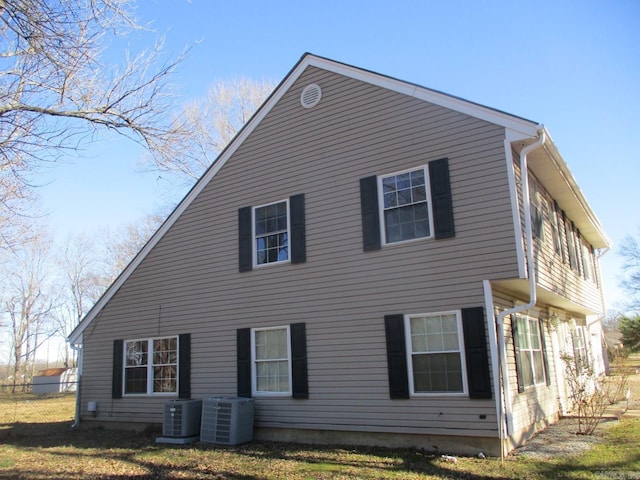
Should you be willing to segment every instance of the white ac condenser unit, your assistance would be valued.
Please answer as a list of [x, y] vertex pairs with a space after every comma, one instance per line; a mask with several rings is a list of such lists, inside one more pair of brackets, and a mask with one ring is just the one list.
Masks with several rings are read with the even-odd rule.
[[193, 400], [171, 400], [166, 402], [164, 406], [163, 425], [163, 437], [197, 437], [200, 432], [200, 427], [202, 408], [202, 399]]
[[200, 433], [200, 442], [230, 445], [235, 445], [250, 442], [253, 436], [254, 410], [254, 400], [249, 398], [229, 397], [211, 397], [203, 400], [202, 415]]

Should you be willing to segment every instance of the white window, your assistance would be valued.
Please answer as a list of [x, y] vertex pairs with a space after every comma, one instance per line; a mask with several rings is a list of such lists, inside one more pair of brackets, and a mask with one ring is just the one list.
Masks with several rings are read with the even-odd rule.
[[464, 362], [461, 316], [459, 311], [429, 314], [409, 315], [405, 317], [405, 331], [407, 336], [409, 376], [410, 389], [413, 394], [419, 394], [466, 393], [466, 370]]
[[544, 212], [546, 208], [546, 201], [540, 189], [541, 187], [535, 178], [531, 177], [529, 184], [530, 188], [530, 211], [532, 228], [532, 232], [535, 237], [542, 239], [544, 238]]
[[586, 342], [585, 327], [581, 326], [576, 326], [571, 335], [572, 337], [574, 353], [574, 357], [577, 369], [580, 371], [589, 367], [589, 362], [587, 349]]
[[273, 263], [284, 262], [289, 260], [289, 201], [283, 201], [253, 208], [254, 262], [256, 266]]
[[178, 352], [178, 346], [177, 337], [167, 337], [152, 339], [130, 340], [124, 342], [124, 394], [128, 395], [139, 394], [177, 394]]
[[416, 169], [379, 177], [379, 184], [381, 208], [381, 225], [383, 225], [383, 235], [385, 243], [393, 243], [432, 236], [433, 228], [430, 199], [428, 171], [424, 166]]
[[590, 246], [585, 244], [581, 245], [582, 251], [583, 271], [585, 280], [594, 281], [595, 277], [593, 271], [594, 270], [592, 260], [593, 262], [593, 255]]
[[524, 387], [545, 383], [545, 372], [543, 351], [539, 321], [533, 318], [518, 316], [515, 319], [517, 332], [515, 337], [516, 347], [516, 354], [518, 357], [518, 375]]
[[252, 373], [253, 379], [252, 386], [254, 395], [290, 395], [292, 390], [291, 383], [291, 350], [289, 326], [273, 328], [257, 329], [252, 330]]
[[564, 260], [563, 246], [562, 241], [562, 233], [564, 229], [561, 224], [562, 218], [560, 214], [555, 207], [551, 208], [550, 220], [552, 228], [552, 232], [553, 244], [555, 254]]

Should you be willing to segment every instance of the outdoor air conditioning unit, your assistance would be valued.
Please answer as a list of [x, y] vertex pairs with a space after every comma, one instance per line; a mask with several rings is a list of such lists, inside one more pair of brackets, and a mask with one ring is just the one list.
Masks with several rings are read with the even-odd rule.
[[254, 400], [247, 398], [221, 397], [211, 397], [203, 400], [200, 436], [200, 441], [210, 443], [229, 445], [236, 445], [252, 441], [254, 414]]
[[202, 400], [170, 400], [165, 403], [164, 407], [162, 437], [157, 438], [155, 442], [162, 443], [187, 443], [197, 441], [200, 433], [200, 425], [202, 410]]

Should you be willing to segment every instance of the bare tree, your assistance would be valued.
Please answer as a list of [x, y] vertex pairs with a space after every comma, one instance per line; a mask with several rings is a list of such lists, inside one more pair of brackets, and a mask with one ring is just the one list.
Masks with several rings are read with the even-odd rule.
[[160, 42], [148, 51], [126, 57], [124, 66], [106, 66], [101, 57], [109, 39], [141, 30], [133, 15], [133, 0], [2, 0], [0, 4], [0, 135], [0, 228], [3, 233], [1, 248], [11, 244], [15, 237], [8, 237], [7, 227], [19, 212], [16, 206], [29, 196], [31, 173], [44, 162], [55, 161], [63, 151], [76, 149], [101, 129], [115, 131], [140, 143], [153, 152], [163, 150], [165, 145], [181, 134], [180, 125], [166, 122], [168, 112], [173, 107], [167, 79], [180, 60], [163, 62]]
[[106, 273], [110, 283], [122, 272], [155, 232], [164, 220], [165, 215], [159, 214], [149, 214], [137, 222], [126, 225], [119, 230], [115, 231], [105, 231], [103, 235], [105, 252]]
[[[62, 282], [58, 289], [62, 294], [61, 302], [55, 313], [56, 332], [64, 339], [69, 335], [86, 313], [93, 305], [107, 288], [112, 279], [105, 271], [104, 262], [97, 247], [96, 241], [84, 233], [73, 237], [68, 238], [61, 252], [57, 262], [61, 276], [58, 281]], [[65, 341], [63, 362], [65, 367], [72, 367], [72, 356], [69, 346]]]
[[179, 144], [174, 144], [172, 148], [156, 156], [154, 167], [174, 178], [180, 184], [191, 184], [200, 177], [264, 101], [274, 88], [274, 83], [269, 81], [257, 81], [244, 77], [237, 77], [230, 80], [216, 82], [211, 85], [205, 97], [187, 104], [179, 116], [184, 122], [184, 128], [188, 133], [181, 137]]
[[620, 286], [627, 292], [628, 307], [631, 311], [640, 312], [640, 237], [634, 237], [627, 235], [623, 240], [620, 251], [620, 255], [624, 258], [623, 268], [624, 276]]
[[7, 319], [11, 349], [11, 357], [13, 381], [13, 390], [15, 393], [18, 383], [25, 385], [23, 380], [32, 376], [38, 349], [45, 341], [55, 334], [55, 330], [50, 321], [55, 304], [54, 298], [47, 285], [49, 246], [43, 237], [37, 237], [12, 254], [12, 261], [5, 265], [3, 288], [1, 295], [4, 313]]

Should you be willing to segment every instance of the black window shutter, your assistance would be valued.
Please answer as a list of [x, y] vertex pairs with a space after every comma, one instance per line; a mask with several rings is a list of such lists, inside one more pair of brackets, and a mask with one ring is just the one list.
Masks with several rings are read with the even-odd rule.
[[237, 329], [237, 393], [238, 397], [244, 397], [249, 398], [252, 396], [251, 381], [251, 330], [248, 328]]
[[560, 246], [560, 250], [563, 263], [567, 263], [567, 261], [564, 244], [564, 239], [566, 235], [564, 225], [564, 217], [557, 202], [554, 199], [554, 207], [556, 218], [558, 234]]
[[243, 207], [238, 210], [239, 254], [239, 271], [242, 272], [251, 271], [253, 266], [253, 260], [252, 247], [253, 243], [252, 238], [252, 207]]
[[122, 398], [123, 359], [123, 340], [114, 340], [113, 345], [113, 358], [112, 381], [112, 398]]
[[306, 328], [305, 323], [290, 324], [291, 349], [292, 363], [292, 397], [296, 399], [305, 399], [309, 397], [308, 390], [307, 356], [306, 339]]
[[360, 191], [361, 207], [362, 225], [363, 247], [364, 251], [369, 251], [381, 249], [380, 224], [378, 205], [378, 185], [376, 176], [372, 176], [360, 179]]
[[521, 393], [525, 391], [524, 383], [522, 375], [523, 370], [520, 353], [520, 347], [518, 339], [518, 322], [516, 316], [511, 316], [512, 321], [511, 324], [513, 341], [515, 358], [516, 364], [516, 373], [518, 388], [518, 392]]
[[582, 237], [579, 229], [576, 228], [576, 235], [577, 239], [576, 248], [578, 260], [578, 271], [582, 277], [586, 277], [586, 273], [584, 270], [584, 258], [582, 246]]
[[291, 237], [291, 263], [296, 264], [306, 262], [306, 238], [305, 215], [305, 199], [304, 194], [298, 194], [290, 197], [289, 202], [290, 211]]
[[462, 320], [465, 348], [465, 355], [467, 371], [467, 377], [469, 389], [469, 397], [473, 399], [492, 399], [491, 388], [485, 328], [484, 310], [483, 307], [477, 307], [462, 309]]
[[429, 173], [431, 192], [431, 197], [434, 219], [434, 233], [435, 239], [442, 239], [454, 237], [455, 233], [453, 214], [452, 198], [448, 162], [447, 157], [429, 162]]
[[191, 395], [191, 334], [182, 334], [178, 336], [178, 371], [178, 397], [182, 399], [189, 399]]
[[541, 339], [541, 345], [543, 361], [544, 372], [546, 381], [546, 385], [550, 386], [551, 384], [550, 371], [548, 363], [545, 335], [544, 322], [539, 318], [539, 327]]
[[385, 328], [387, 352], [390, 399], [405, 399], [409, 398], [409, 390], [406, 351], [404, 325], [404, 316], [401, 314], [385, 315]]

